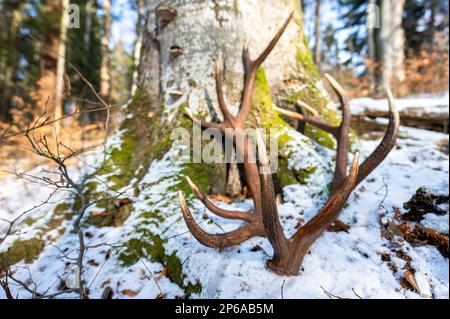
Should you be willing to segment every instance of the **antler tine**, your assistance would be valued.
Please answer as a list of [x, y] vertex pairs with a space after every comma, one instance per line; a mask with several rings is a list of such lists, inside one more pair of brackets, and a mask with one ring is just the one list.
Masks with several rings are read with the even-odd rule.
[[185, 108], [185, 114], [195, 123], [199, 125], [203, 128], [209, 129], [207, 128], [213, 128], [218, 130], [223, 133], [225, 132], [225, 128], [223, 124], [224, 123], [217, 123], [209, 122], [204, 120], [200, 120], [195, 117], [191, 109], [187, 108]]
[[325, 74], [325, 78], [326, 78], [337, 95], [340, 101], [341, 108], [342, 114], [342, 120], [340, 125], [335, 136], [337, 143], [336, 162], [333, 180], [333, 187], [332, 194], [338, 191], [340, 186], [343, 182], [347, 175], [348, 154], [349, 140], [349, 131], [351, 123], [351, 113], [345, 91], [339, 83], [332, 77], [328, 74]]
[[346, 108], [347, 109], [342, 111], [349, 111], [348, 104], [348, 100], [346, 96], [346, 92], [344, 88], [340, 85], [338, 81], [335, 80], [332, 76], [327, 73], [325, 73], [325, 77], [330, 84], [332, 88], [335, 92], [339, 99], [342, 108]]
[[374, 151], [364, 162], [361, 166], [359, 171], [358, 178], [358, 184], [368, 176], [386, 157], [395, 145], [399, 134], [400, 120], [400, 116], [397, 110], [392, 92], [389, 90], [387, 90], [387, 94], [389, 106], [389, 123], [385, 134], [382, 140], [379, 145]]
[[294, 14], [294, 10], [292, 10], [289, 16], [285, 22], [278, 31], [274, 37], [268, 45], [256, 60], [252, 60], [250, 56], [249, 49], [249, 42], [247, 41], [244, 47], [243, 55], [245, 71], [244, 96], [243, 96], [240, 110], [236, 118], [236, 123], [241, 129], [245, 124], [250, 110], [251, 104], [251, 99], [253, 95], [254, 85], [256, 77], [257, 72], [259, 68], [271, 52], [278, 42], [292, 19]]
[[235, 121], [234, 116], [230, 113], [225, 101], [222, 84], [222, 73], [223, 57], [222, 52], [220, 52], [217, 60], [215, 73], [216, 83], [216, 89], [218, 100], [219, 106], [224, 116], [224, 120], [230, 124], [233, 128], [235, 125]]
[[269, 44], [267, 46], [256, 60], [254, 60], [252, 64], [255, 69], [258, 69], [266, 59], [278, 42], [292, 19], [295, 11], [292, 9], [290, 12], [288, 17]]
[[262, 231], [253, 224], [249, 223], [234, 231], [222, 234], [210, 234], [201, 229], [193, 217], [188, 207], [185, 199], [181, 191], [179, 193], [179, 200], [184, 219], [189, 230], [198, 241], [204, 245], [212, 248], [221, 249], [239, 244], [253, 237], [263, 235]]
[[356, 153], [353, 160], [349, 175], [345, 178], [344, 183], [340, 186], [338, 191], [333, 194], [318, 214], [312, 219], [295, 234], [293, 238], [295, 243], [307, 243], [309, 246], [313, 242], [326, 230], [328, 226], [336, 220], [341, 210], [347, 201], [351, 193], [357, 185], [359, 166], [359, 153]]
[[284, 234], [281, 223], [279, 219], [275, 194], [274, 187], [269, 165], [269, 161], [264, 141], [261, 133], [258, 129], [256, 138], [258, 150], [258, 156], [260, 164], [261, 194], [262, 219], [266, 235], [273, 248], [276, 256], [283, 254], [287, 247], [287, 240]]
[[303, 101], [299, 100], [297, 102], [300, 107], [305, 109], [312, 114], [313, 118], [314, 117], [320, 118], [320, 116], [319, 112], [312, 107]]
[[326, 123], [316, 116], [310, 117], [304, 115], [293, 111], [291, 111], [274, 106], [274, 109], [278, 112], [282, 114], [287, 116], [314, 126], [322, 130], [335, 136], [337, 135], [338, 128], [330, 125]]
[[236, 211], [230, 211], [222, 209], [216, 206], [206, 195], [202, 193], [199, 189], [192, 181], [187, 175], [186, 180], [198, 199], [213, 213], [218, 216], [223, 218], [230, 219], [234, 219], [243, 220], [249, 222], [252, 220], [252, 215], [250, 215], [250, 212]]

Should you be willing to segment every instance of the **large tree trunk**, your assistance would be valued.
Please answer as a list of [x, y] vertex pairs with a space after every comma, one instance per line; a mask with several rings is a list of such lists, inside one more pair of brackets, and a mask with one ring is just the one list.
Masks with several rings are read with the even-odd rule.
[[[324, 115], [325, 119], [334, 124], [338, 121], [334, 109], [327, 107], [331, 101], [324, 91], [310, 54], [303, 31], [302, 14], [299, 1], [295, 0], [210, 1], [202, 0], [191, 1], [176, 0], [168, 8], [164, 1], [147, 1], [146, 25], [141, 56], [139, 85], [146, 98], [145, 109], [139, 108], [138, 113], [162, 114], [163, 111], [183, 117], [181, 106], [188, 107], [195, 113], [220, 114], [216, 102], [214, 71], [218, 53], [222, 51], [225, 62], [225, 94], [231, 109], [235, 112], [241, 99], [244, 73], [242, 61], [242, 53], [246, 39], [250, 40], [251, 55], [256, 56], [264, 48], [289, 14], [291, 8], [295, 8], [295, 18], [286, 31], [278, 45], [263, 65], [268, 83], [274, 100], [279, 106], [294, 108], [297, 101], [302, 100], [314, 107]], [[268, 111], [262, 100], [264, 96], [255, 96], [250, 126], [269, 126], [273, 124], [275, 116], [270, 105]], [[227, 179], [218, 177], [227, 175], [228, 184], [237, 179], [231, 174], [235, 169], [222, 167], [220, 172], [216, 172], [221, 168], [215, 168], [215, 175], [217, 179], [211, 187], [218, 192], [225, 192]], [[332, 148], [334, 142], [328, 135], [308, 126], [305, 134]], [[148, 126], [144, 122], [133, 126]]]
[[170, 21], [165, 21], [157, 15], [157, 9], [163, 7], [164, 1], [147, 1], [148, 10], [140, 68], [140, 84], [151, 98], [151, 110], [156, 111], [163, 105], [169, 108], [174, 102], [174, 91], [182, 92], [187, 98], [189, 106], [194, 109], [206, 109], [205, 91], [215, 101], [215, 85], [213, 73], [218, 53], [222, 51], [225, 61], [226, 94], [230, 105], [237, 105], [241, 97], [243, 80], [242, 51], [247, 38], [250, 42], [252, 55], [258, 54], [267, 43], [287, 16], [290, 8], [295, 8], [295, 22], [291, 24], [279, 43], [264, 65], [269, 84], [277, 103], [284, 104], [288, 101], [292, 103], [301, 98], [320, 111], [324, 111], [330, 99], [322, 93], [322, 85], [310, 55], [303, 31], [303, 19], [299, 1], [289, 0], [214, 1], [198, 0], [193, 1], [177, 0], [172, 3], [172, 9], [176, 11], [176, 16]]
[[[146, 22], [141, 53], [138, 87], [132, 100], [124, 106], [123, 120], [111, 146], [110, 158], [106, 161], [108, 187], [118, 190], [132, 190], [137, 197], [130, 222], [137, 230], [125, 236], [135, 242], [162, 242], [164, 247], [144, 249], [159, 259], [167, 269], [168, 276], [188, 294], [198, 290], [195, 272], [181, 254], [192, 251], [182, 246], [185, 241], [158, 239], [167, 237], [169, 232], [180, 233], [186, 230], [177, 201], [178, 191], [184, 192], [188, 200], [193, 200], [193, 193], [183, 176], [190, 176], [201, 190], [208, 193], [236, 195], [246, 183], [245, 178], [240, 178], [235, 164], [197, 162], [185, 152], [194, 153], [198, 145], [193, 146], [192, 133], [201, 131], [183, 112], [188, 108], [199, 117], [217, 121], [222, 117], [217, 102], [214, 72], [218, 53], [222, 51], [224, 60], [224, 92], [231, 112], [236, 112], [242, 96], [244, 73], [242, 53], [247, 38], [250, 42], [251, 55], [255, 58], [266, 46], [286, 19], [291, 8], [295, 8], [295, 16], [272, 53], [257, 74], [247, 127], [274, 128], [278, 134], [279, 148], [271, 154], [279, 158], [277, 193], [288, 185], [297, 184], [312, 201], [319, 201], [327, 196], [326, 186], [332, 178], [331, 173], [334, 164], [323, 148], [287, 125], [273, 107], [274, 102], [279, 106], [293, 108], [298, 100], [302, 100], [318, 110], [327, 121], [335, 125], [339, 122], [336, 111], [332, 106], [317, 73], [303, 33], [302, 14], [299, 0], [249, 0], [245, 1], [175, 0], [170, 2], [146, 0]], [[306, 126], [305, 134], [316, 141], [331, 147], [336, 143], [329, 135]], [[176, 127], [185, 129], [192, 135], [188, 140], [171, 139]], [[203, 287], [215, 285], [201, 279]], [[178, 254], [179, 262], [173, 259]]]

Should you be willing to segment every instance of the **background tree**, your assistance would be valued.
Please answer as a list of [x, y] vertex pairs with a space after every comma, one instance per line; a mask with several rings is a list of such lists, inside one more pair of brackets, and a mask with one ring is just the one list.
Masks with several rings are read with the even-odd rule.
[[[342, 17], [345, 22], [344, 28], [351, 30], [347, 44], [347, 50], [354, 52], [359, 52], [359, 56], [367, 56], [376, 63], [377, 67], [374, 71], [373, 79], [375, 83], [376, 90], [379, 92], [386, 88], [390, 88], [394, 76], [400, 81], [404, 80], [404, 33], [402, 25], [403, 11], [405, 1], [377, 0], [368, 1], [356, 0], [340, 0], [339, 4], [343, 7], [345, 11]], [[373, 21], [369, 21], [377, 25], [372, 28], [368, 28], [368, 13], [374, 14]]]
[[320, 31], [321, 23], [320, 17], [321, 13], [321, 0], [316, 0], [315, 17], [315, 34], [314, 57], [314, 61], [316, 65], [320, 72], [321, 66], [321, 35]]
[[[87, 78], [97, 91], [100, 91], [100, 71], [102, 60], [102, 46], [101, 41], [103, 29], [103, 21], [98, 13], [101, 9], [97, 1], [93, 0], [83, 1], [85, 0], [76, 0], [71, 2], [80, 8], [80, 28], [70, 28], [68, 34], [67, 59], [78, 68], [83, 75]], [[84, 110], [97, 109], [98, 105], [92, 102], [96, 100], [90, 89], [77, 73], [71, 72], [70, 77], [72, 89], [71, 103], [76, 104]], [[98, 113], [85, 113], [82, 120], [83, 124], [89, 124], [99, 118]]]
[[130, 93], [130, 89], [132, 85], [132, 78], [134, 67], [134, 63], [133, 56], [129, 53], [127, 51], [121, 41], [115, 44], [111, 53], [111, 75], [114, 80], [111, 85], [111, 100], [116, 104], [122, 105], [127, 102], [131, 95]]
[[142, 47], [144, 22], [144, 7], [143, 0], [133, 0], [132, 3], [135, 8], [137, 13], [136, 32], [136, 40], [134, 45], [133, 54], [133, 63], [134, 69], [132, 79], [132, 87], [131, 92], [132, 96], [135, 93], [138, 86], [138, 71], [139, 61]]
[[104, 16], [103, 27], [103, 34], [101, 42], [102, 44], [102, 61], [100, 73], [101, 81], [100, 92], [102, 96], [106, 101], [110, 101], [111, 95], [111, 76], [110, 65], [111, 61], [110, 56], [111, 27], [111, 0], [104, 0], [103, 3]]
[[24, 4], [20, 1], [10, 0], [5, 0], [0, 3], [0, 12], [1, 16], [0, 21], [0, 70], [2, 70], [0, 73], [0, 120], [7, 121], [11, 121], [11, 107], [12, 101], [11, 99], [14, 93], [16, 80], [18, 63], [19, 32], [22, 17], [21, 10]]
[[48, 113], [49, 114], [55, 114], [56, 108], [62, 108], [61, 101], [58, 101], [55, 93], [57, 88], [58, 54], [59, 51], [63, 33], [61, 29], [64, 5], [62, 1], [58, 0], [45, 0], [43, 8], [43, 13], [42, 17], [43, 21], [43, 35], [42, 42], [40, 46], [40, 76], [38, 82], [38, 87], [35, 99], [37, 101], [37, 105], [42, 113], [45, 107]]

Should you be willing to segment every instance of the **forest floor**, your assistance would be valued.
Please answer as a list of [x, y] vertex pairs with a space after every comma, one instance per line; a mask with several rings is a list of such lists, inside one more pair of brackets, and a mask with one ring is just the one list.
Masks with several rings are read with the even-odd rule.
[[[169, 217], [158, 225], [164, 229], [157, 239], [162, 239], [166, 255], [139, 258], [134, 262], [129, 262], [130, 257], [118, 245], [129, 241], [141, 217], [133, 213], [124, 224], [116, 227], [96, 227], [88, 224], [83, 230], [89, 247], [85, 259], [84, 277], [91, 298], [99, 298], [107, 285], [113, 288], [113, 298], [172, 298], [186, 296], [189, 284], [199, 283], [203, 289], [190, 289], [191, 298], [445, 298], [449, 298], [449, 268], [448, 249], [449, 217], [448, 213], [449, 175], [448, 134], [403, 126], [397, 145], [388, 157], [353, 193], [339, 218], [341, 223], [318, 239], [305, 259], [299, 277], [282, 277], [269, 271], [264, 265], [273, 251], [267, 240], [257, 237], [239, 246], [218, 251], [202, 246], [187, 231], [175, 199], [166, 207], [156, 205], [157, 209], [171, 211]], [[68, 198], [68, 193], [58, 193], [50, 202], [42, 204], [52, 191], [41, 185], [11, 176], [0, 181], [0, 219], [12, 220], [26, 210], [39, 206], [23, 217], [13, 235], [0, 244], [0, 258], [6, 251], [16, 249], [17, 241], [26, 242], [32, 249], [17, 252], [20, 258], [12, 268], [14, 277], [41, 292], [56, 293], [65, 287], [69, 271], [67, 266], [76, 255], [77, 238], [75, 233], [65, 230], [70, 228], [70, 218], [63, 216], [55, 220], [56, 206]], [[284, 187], [284, 202], [279, 205], [280, 217], [288, 235], [294, 232], [297, 225], [307, 222], [323, 204], [324, 199], [308, 197], [308, 185], [297, 184]], [[153, 211], [156, 207], [148, 207], [149, 197], [153, 203], [161, 202], [162, 194], [170, 189], [170, 181], [157, 182], [162, 175], [179, 174], [166, 159], [153, 162], [142, 183], [149, 185], [158, 185], [135, 200], [135, 211]], [[208, 222], [201, 223], [204, 229], [211, 232], [220, 232], [235, 229], [240, 223], [211, 217]], [[69, 168], [75, 176], [82, 176], [97, 160], [98, 154], [92, 152], [85, 155], [84, 162]], [[378, 144], [380, 135], [359, 141], [358, 148], [363, 155], [369, 155]], [[163, 266], [161, 262], [169, 264], [174, 256], [181, 261], [182, 271], [174, 281], [173, 268]], [[12, 294], [21, 298], [29, 298], [31, 293], [15, 283], [10, 283]], [[252, 206], [250, 201], [232, 203], [219, 203], [221, 207], [247, 210]], [[207, 212], [198, 201], [191, 201], [198, 220]], [[426, 107], [441, 109], [442, 97], [430, 98]], [[30, 174], [44, 176], [49, 174], [43, 165], [26, 172]], [[0, 220], [0, 239], [4, 234], [9, 224]], [[365, 105], [376, 105], [378, 101], [365, 101]], [[374, 120], [381, 126], [387, 122], [383, 119]], [[406, 99], [399, 101], [400, 106], [408, 103]], [[5, 294], [0, 288], [0, 298], [5, 298]], [[76, 293], [60, 297], [76, 297]]]

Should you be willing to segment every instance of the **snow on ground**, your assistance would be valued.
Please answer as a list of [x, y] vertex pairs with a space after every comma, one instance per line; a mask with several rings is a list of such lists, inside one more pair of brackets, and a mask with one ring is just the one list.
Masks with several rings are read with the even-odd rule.
[[[422, 186], [448, 195], [449, 157], [437, 149], [436, 141], [448, 140], [448, 135], [416, 129], [402, 127], [397, 146], [388, 157], [354, 192], [339, 219], [350, 226], [349, 232], [326, 233], [312, 246], [311, 253], [305, 257], [300, 275], [296, 277], [284, 277], [274, 274], [265, 267], [265, 263], [272, 254], [272, 249], [266, 239], [255, 238], [238, 246], [219, 251], [202, 246], [190, 234], [181, 216], [171, 177], [181, 175], [181, 167], [173, 155], [178, 150], [176, 145], [162, 160], [153, 162], [140, 187], [142, 191], [134, 200], [134, 212], [122, 227], [86, 228], [88, 250], [85, 258], [86, 266], [83, 276], [90, 289], [90, 298], [99, 298], [105, 286], [113, 286], [114, 298], [173, 298], [183, 296], [183, 290], [165, 276], [165, 270], [162, 264], [143, 258], [131, 266], [123, 266], [116, 257], [127, 241], [138, 236], [135, 231], [151, 231], [168, 241], [163, 245], [168, 254], [174, 253], [182, 262], [185, 276], [183, 284], [201, 282], [202, 291], [190, 297], [199, 298], [328, 298], [327, 292], [337, 296], [351, 298], [449, 298], [449, 261], [433, 246], [414, 247], [402, 240], [397, 243], [412, 259], [415, 275], [421, 294], [403, 288], [399, 282], [399, 277], [380, 256], [385, 253], [389, 254], [392, 243], [381, 236], [381, 218], [392, 218], [394, 207], [401, 207]], [[77, 254], [77, 239], [74, 233], [67, 231], [42, 252], [37, 260], [28, 265], [22, 262], [14, 267], [16, 277], [35, 286], [40, 291], [57, 292], [59, 284], [68, 278], [68, 265]], [[0, 218], [10, 220], [25, 210], [38, 204], [48, 196], [48, 190], [11, 178], [0, 182]], [[322, 205], [323, 199], [312, 200], [306, 195], [308, 186], [292, 185], [284, 189], [285, 203], [279, 205], [280, 216], [285, 228], [286, 235], [290, 236], [299, 222], [307, 222]], [[198, 200], [191, 200], [190, 206], [202, 228], [210, 232], [229, 231], [238, 228], [239, 222], [226, 220], [210, 215], [210, 219], [201, 221], [204, 214], [208, 212]], [[448, 233], [448, 217], [427, 214], [421, 223]], [[161, 211], [167, 218], [157, 226], [151, 223], [142, 224], [142, 212]], [[380, 141], [361, 141], [358, 147], [363, 156], [368, 156]], [[36, 230], [22, 223], [20, 234], [13, 238], [30, 239]], [[251, 201], [229, 204], [218, 204], [222, 207], [246, 210], [251, 209]], [[47, 205], [30, 214], [34, 217], [43, 216], [39, 223], [45, 224], [49, 209]], [[31, 297], [28, 293], [16, 286], [12, 286], [13, 294], [23, 298]], [[400, 269], [406, 264], [403, 260], [392, 255], [392, 262]], [[12, 244], [12, 239], [0, 246], [0, 253]], [[6, 225], [0, 222], [0, 234], [4, 233]], [[65, 198], [65, 194], [59, 194], [55, 201]], [[4, 292], [0, 290], [0, 298], [5, 298]], [[77, 297], [71, 294], [60, 298]], [[71, 227], [66, 220], [64, 227]], [[297, 163], [289, 163], [293, 168]], [[131, 190], [127, 196], [133, 197]]]
[[[431, 114], [449, 114], [449, 93], [447, 92], [442, 94], [426, 94], [399, 99], [396, 100], [396, 105], [399, 112], [407, 111], [409, 109], [421, 109], [425, 112]], [[354, 115], [365, 113], [363, 111], [380, 111], [385, 112], [387, 111], [386, 104], [386, 99], [359, 98], [357, 99], [353, 99], [350, 103], [350, 107]]]

